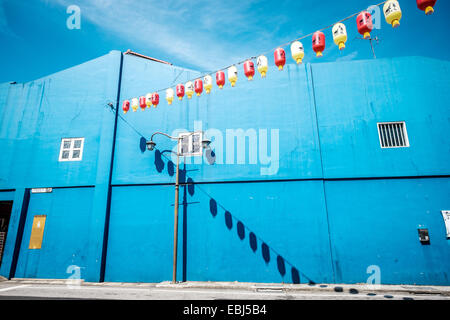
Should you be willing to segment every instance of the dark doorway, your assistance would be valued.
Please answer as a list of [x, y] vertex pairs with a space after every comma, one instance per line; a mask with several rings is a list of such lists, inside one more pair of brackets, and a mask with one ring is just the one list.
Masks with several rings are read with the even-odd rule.
[[6, 238], [9, 224], [12, 206], [13, 202], [11, 201], [3, 201], [1, 202], [0, 203], [0, 267], [2, 261], [3, 253], [6, 242]]

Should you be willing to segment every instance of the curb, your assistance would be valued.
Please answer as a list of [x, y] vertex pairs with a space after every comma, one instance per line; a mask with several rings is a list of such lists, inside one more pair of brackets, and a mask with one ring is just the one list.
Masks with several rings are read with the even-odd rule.
[[[46, 284], [50, 285], [54, 284], [65, 285], [69, 284], [74, 285], [102, 287], [139, 287], [173, 289], [200, 289], [233, 290], [240, 290], [252, 292], [278, 292], [282, 293], [305, 292], [329, 292], [359, 294], [380, 294], [387, 293], [408, 294], [425, 295], [429, 294], [434, 295], [450, 296], [450, 286], [427, 286], [405, 285], [381, 285], [353, 284], [287, 284], [265, 283], [224, 282], [183, 282], [173, 283], [169, 281], [165, 281], [160, 283], [137, 283], [115, 282], [86, 282], [82, 279], [78, 280], [77, 283], [71, 282], [75, 280], [59, 279], [36, 279], [14, 278], [9, 281], [24, 284]], [[9, 280], [0, 276], [0, 282]]]
[[163, 282], [156, 285], [156, 288], [179, 289], [209, 289], [234, 290], [238, 289], [256, 292], [306, 292], [315, 292], [319, 291], [326, 292], [351, 293], [351, 294], [366, 293], [392, 293], [415, 294], [432, 294], [437, 295], [450, 296], [450, 287], [446, 286], [424, 286], [402, 285], [378, 285], [356, 284], [352, 285], [346, 284], [316, 284], [312, 285], [306, 284], [274, 284], [252, 283], [198, 283], [192, 282], [178, 283], [174, 284], [170, 282]]

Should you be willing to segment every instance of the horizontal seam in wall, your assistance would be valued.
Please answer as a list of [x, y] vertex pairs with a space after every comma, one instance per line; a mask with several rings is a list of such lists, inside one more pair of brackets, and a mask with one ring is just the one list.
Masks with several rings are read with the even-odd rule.
[[[209, 181], [195, 182], [195, 181], [184, 183], [179, 183], [179, 185], [189, 185], [196, 184], [200, 185], [205, 184], [227, 184], [250, 183], [271, 183], [290, 182], [313, 181], [344, 181], [367, 180], [394, 180], [417, 179], [444, 178], [450, 178], [450, 175], [436, 175], [432, 176], [412, 176], [390, 177], [365, 177], [343, 178], [317, 178], [295, 179], [279, 179], [257, 180], [226, 181]], [[152, 183], [144, 184], [113, 184], [110, 186], [115, 187], [142, 186], [174, 186], [175, 183]]]

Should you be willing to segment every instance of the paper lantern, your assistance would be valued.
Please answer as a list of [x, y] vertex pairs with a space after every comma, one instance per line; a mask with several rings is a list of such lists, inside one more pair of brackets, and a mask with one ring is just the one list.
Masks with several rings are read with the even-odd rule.
[[266, 56], [262, 55], [257, 58], [257, 68], [260, 73], [262, 78], [263, 78], [266, 76], [268, 69], [268, 60]]
[[131, 105], [133, 112], [136, 112], [139, 107], [139, 99], [137, 98], [133, 98], [131, 104]]
[[274, 57], [275, 65], [280, 69], [278, 70], [283, 70], [283, 68], [286, 62], [285, 52], [284, 49], [280, 48], [277, 48], [274, 53]]
[[339, 48], [341, 50], [343, 50], [345, 48], [345, 44], [347, 40], [347, 33], [345, 25], [342, 23], [338, 23], [334, 25], [332, 29], [333, 39], [335, 43]]
[[153, 93], [151, 98], [151, 102], [154, 107], [155, 109], [159, 103], [159, 94], [157, 93]]
[[130, 108], [130, 102], [129, 100], [125, 100], [123, 103], [122, 108], [125, 115], [129, 110]]
[[244, 64], [244, 73], [246, 77], [247, 77], [249, 81], [252, 80], [255, 73], [255, 69], [254, 64], [251, 60], [247, 60]]
[[232, 66], [228, 68], [228, 79], [231, 84], [232, 87], [234, 87], [236, 82], [238, 78], [238, 71], [236, 67], [234, 66]]
[[191, 99], [194, 93], [194, 86], [192, 82], [193, 81], [188, 81], [185, 85], [186, 94], [189, 100], [190, 99]]
[[152, 96], [152, 94], [148, 93], [145, 98], [146, 98], [146, 102], [147, 108], [150, 108], [152, 104], [151, 100]]
[[400, 25], [400, 20], [402, 17], [402, 13], [399, 2], [395, 0], [390, 0], [385, 3], [383, 7], [383, 10], [387, 23], [391, 24], [394, 29]]
[[417, 6], [420, 10], [425, 11], [426, 16], [427, 15], [430, 15], [434, 13], [434, 7], [436, 3], [436, 0], [416, 0]]
[[144, 111], [147, 106], [146, 101], [146, 97], [142, 96], [139, 99], [139, 104], [142, 110]]
[[326, 44], [325, 40], [325, 36], [323, 32], [318, 31], [314, 33], [312, 39], [313, 50], [316, 52], [316, 56], [318, 57], [322, 57], [323, 55], [323, 51], [325, 50]]
[[194, 83], [194, 88], [197, 95], [198, 96], [200, 96], [203, 91], [203, 83], [201, 79], [196, 79]]
[[185, 94], [185, 89], [183, 84], [178, 84], [176, 87], [176, 94], [179, 100], [181, 101], [183, 98]]
[[216, 82], [220, 89], [222, 89], [225, 84], [225, 73], [222, 71], [218, 71], [216, 74]]
[[212, 77], [210, 75], [206, 75], [203, 79], [204, 85], [205, 90], [208, 95], [211, 91], [213, 85], [212, 82]]
[[357, 25], [358, 31], [362, 36], [363, 34], [364, 39], [370, 39], [370, 34], [373, 29], [372, 15], [368, 12], [366, 11], [362, 11], [357, 17]]
[[172, 88], [168, 88], [167, 90], [166, 88], [166, 99], [168, 103], [168, 105], [171, 105], [174, 99], [174, 90]]
[[297, 64], [301, 64], [304, 57], [304, 48], [302, 43], [298, 41], [294, 41], [290, 46], [292, 58], [296, 61]]

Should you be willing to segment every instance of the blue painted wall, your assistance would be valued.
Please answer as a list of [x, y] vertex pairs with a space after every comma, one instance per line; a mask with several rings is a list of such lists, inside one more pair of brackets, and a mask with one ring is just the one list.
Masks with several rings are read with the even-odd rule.
[[[120, 52], [113, 52], [102, 57], [38, 80], [22, 84], [1, 84], [2, 99], [7, 101], [0, 107], [0, 145], [3, 151], [0, 155], [0, 189], [24, 187], [95, 185], [97, 169], [103, 155], [99, 153], [103, 126], [109, 126], [112, 133], [114, 115], [108, 108], [107, 103], [116, 99]], [[58, 162], [61, 138], [85, 136], [85, 143], [90, 146], [84, 150], [83, 163], [67, 162]], [[102, 121], [105, 117], [109, 121]]]
[[[183, 186], [180, 191], [178, 280], [189, 280], [279, 282], [333, 282], [332, 269], [322, 182], [318, 181], [299, 182], [208, 184]], [[154, 282], [172, 279], [174, 186], [157, 186], [135, 187], [114, 187], [113, 194], [110, 235], [108, 246], [107, 281]], [[293, 190], [297, 196], [292, 199]], [[134, 210], [129, 210], [132, 202]]]
[[[212, 141], [214, 151], [227, 142], [226, 129], [256, 130], [258, 147], [262, 130], [277, 130], [279, 138], [279, 161], [272, 175], [262, 174], [261, 154], [255, 163], [249, 163], [249, 139], [244, 164], [224, 164], [228, 152], [218, 153], [214, 164], [205, 156], [201, 162], [182, 164], [181, 180], [189, 185], [181, 186], [178, 270], [178, 280], [198, 280], [315, 283], [325, 282], [348, 283], [365, 282], [370, 275], [367, 268], [374, 265], [380, 267], [381, 283], [449, 284], [450, 248], [440, 210], [450, 210], [449, 162], [450, 142], [447, 137], [450, 115], [449, 62], [417, 57], [306, 65], [288, 64], [283, 72], [271, 67], [266, 80], [257, 76], [249, 83], [240, 71], [237, 87], [214, 88], [211, 94], [166, 104], [163, 92], [159, 108], [119, 114], [112, 174], [110, 178], [115, 114], [106, 103], [116, 104], [121, 54], [114, 51], [98, 59], [30, 83], [0, 86], [0, 148], [5, 151], [0, 156], [0, 190], [17, 190], [0, 193], [15, 199], [5, 255], [0, 274], [10, 277], [16, 249], [18, 259], [14, 277], [68, 278], [67, 267], [73, 264], [82, 267], [82, 277], [88, 281], [100, 281], [102, 253], [106, 255], [104, 281], [157, 282], [172, 279], [174, 165], [169, 155], [175, 143], [159, 135], [155, 152], [145, 151], [145, 142], [155, 130], [172, 134], [179, 130], [205, 130]], [[198, 72], [124, 55], [120, 101], [145, 94], [157, 88], [172, 86], [199, 76]], [[406, 121], [410, 148], [380, 149], [376, 122]], [[60, 140], [67, 137], [86, 137], [82, 162], [58, 162]], [[33, 214], [49, 214], [43, 250], [39, 251], [27, 249]], [[26, 189], [34, 187], [58, 187], [50, 194], [31, 194], [27, 208]], [[418, 227], [430, 228], [431, 245], [420, 245], [417, 232]], [[22, 238], [20, 234], [21, 217], [24, 225]]]
[[[442, 208], [448, 208], [450, 196], [450, 178], [410, 178], [412, 179], [335, 181], [325, 182], [330, 222], [331, 240], [335, 262], [336, 282], [365, 283], [368, 277], [367, 268], [373, 265], [379, 266], [382, 283], [391, 284], [404, 283], [446, 285], [450, 284], [450, 241], [445, 238], [446, 231], [441, 212]], [[428, 228], [431, 240], [429, 245], [421, 245], [418, 240], [418, 228]]]
[[[89, 234], [90, 230], [88, 223], [92, 214], [93, 188], [66, 188], [62, 189], [54, 189], [52, 193], [38, 194], [31, 194], [18, 263], [15, 277], [20, 278], [67, 278], [73, 274], [72, 266], [78, 266], [83, 275], [89, 272], [88, 258]], [[29, 249], [29, 245], [33, 219], [37, 215], [46, 215], [46, 219], [42, 249]]]
[[[394, 59], [319, 64], [313, 66], [314, 84], [325, 178], [393, 177], [404, 176], [449, 175], [450, 169], [448, 158], [450, 151], [450, 141], [447, 133], [449, 126], [450, 76], [450, 62], [416, 57]], [[377, 122], [405, 121], [411, 148], [389, 149], [381, 149], [378, 136]]]

